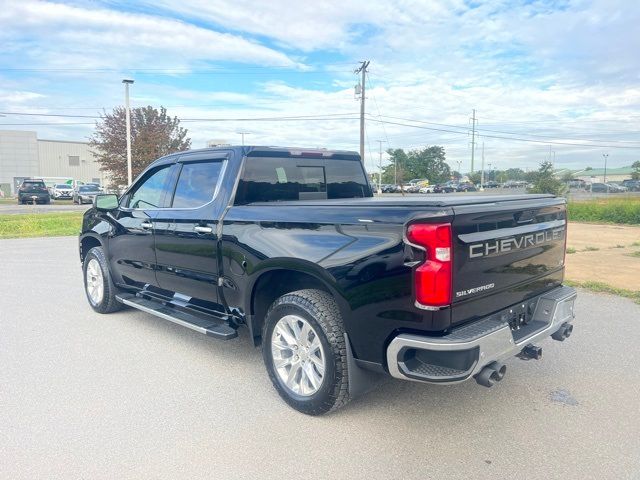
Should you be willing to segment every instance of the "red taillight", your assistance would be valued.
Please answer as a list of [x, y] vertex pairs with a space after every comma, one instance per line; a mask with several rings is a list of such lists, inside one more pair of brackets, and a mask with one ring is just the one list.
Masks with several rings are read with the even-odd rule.
[[453, 257], [451, 224], [415, 224], [408, 226], [407, 237], [410, 242], [425, 249], [425, 261], [415, 269], [415, 287], [416, 301], [422, 306], [440, 307], [450, 305], [452, 301], [452, 263]]

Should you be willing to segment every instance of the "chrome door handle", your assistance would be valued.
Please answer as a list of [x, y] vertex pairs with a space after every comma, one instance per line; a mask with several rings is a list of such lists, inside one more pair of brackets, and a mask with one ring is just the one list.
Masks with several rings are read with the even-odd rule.
[[147, 221], [142, 221], [140, 225], [142, 229], [149, 229], [153, 228], [153, 224], [151, 222]]
[[202, 226], [195, 226], [194, 229], [194, 231], [200, 234], [209, 234], [213, 232], [213, 231], [212, 227]]

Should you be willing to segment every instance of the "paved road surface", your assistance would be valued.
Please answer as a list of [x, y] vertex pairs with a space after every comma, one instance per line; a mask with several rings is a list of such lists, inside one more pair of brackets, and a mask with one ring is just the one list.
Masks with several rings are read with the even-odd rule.
[[93, 313], [84, 299], [75, 238], [0, 240], [0, 479], [232, 479], [236, 478], [423, 479], [615, 479], [640, 478], [640, 349], [640, 306], [622, 298], [580, 292], [574, 336], [564, 343], [546, 341], [543, 361], [510, 360], [506, 379], [491, 390], [469, 383], [449, 387], [428, 386], [392, 380], [334, 414], [320, 418], [307, 417], [288, 408], [272, 388], [263, 368], [259, 351], [248, 345], [246, 334], [226, 344], [133, 310], [103, 316]]
[[56, 204], [55, 202], [49, 205], [20, 205], [16, 203], [14, 204], [10, 204], [4, 203], [0, 204], [0, 214], [14, 214], [37, 213], [57, 212], [76, 211], [84, 211], [91, 207], [91, 204], [78, 205], [65, 203], [63, 204]]

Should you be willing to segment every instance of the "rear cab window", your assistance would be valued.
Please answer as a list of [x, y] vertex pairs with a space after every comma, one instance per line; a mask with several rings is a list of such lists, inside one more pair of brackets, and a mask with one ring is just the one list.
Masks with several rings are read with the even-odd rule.
[[42, 181], [24, 181], [22, 184], [21, 188], [25, 190], [38, 190], [46, 188], [45, 183]]
[[371, 197], [372, 193], [363, 168], [358, 157], [342, 156], [312, 158], [295, 156], [263, 156], [247, 156], [236, 194], [235, 205], [241, 205], [260, 202], [354, 198]]
[[208, 160], [204, 161], [192, 162], [182, 164], [172, 201], [171, 208], [196, 208], [204, 205], [210, 202], [213, 198], [217, 187], [223, 164], [222, 160]]

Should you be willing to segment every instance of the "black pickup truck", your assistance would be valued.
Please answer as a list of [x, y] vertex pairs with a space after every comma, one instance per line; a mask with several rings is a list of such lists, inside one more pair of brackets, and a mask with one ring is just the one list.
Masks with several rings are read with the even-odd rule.
[[542, 351], [535, 343], [549, 336], [561, 341], [571, 335], [576, 291], [563, 285], [566, 230], [565, 200], [548, 195], [440, 195], [375, 198], [356, 152], [260, 147], [229, 147], [183, 152], [163, 157], [149, 166], [121, 197], [100, 194], [85, 215], [79, 242], [87, 299], [95, 311], [106, 314], [128, 305], [218, 339], [234, 339], [242, 326], [256, 346], [261, 344], [267, 371], [280, 396], [291, 406], [307, 414], [322, 414], [337, 408], [375, 383], [377, 374], [387, 374], [399, 379], [446, 384], [472, 379], [487, 387], [502, 379], [507, 367], [501, 362], [508, 357], [540, 358]]

